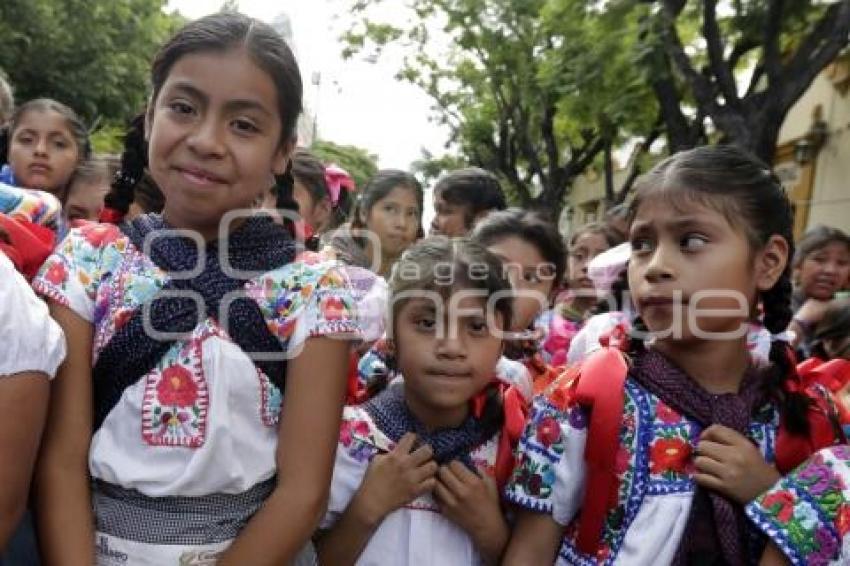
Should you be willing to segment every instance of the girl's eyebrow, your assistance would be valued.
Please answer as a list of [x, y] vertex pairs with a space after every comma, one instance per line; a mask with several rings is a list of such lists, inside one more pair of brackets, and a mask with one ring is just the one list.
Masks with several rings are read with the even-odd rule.
[[[243, 99], [232, 99], [225, 102], [224, 107], [229, 111], [240, 111], [251, 110], [260, 112], [268, 117], [272, 117], [272, 113], [259, 101], [251, 98], [245, 98]], [[198, 100], [204, 104], [209, 103], [209, 96], [204, 92], [196, 87], [191, 83], [187, 81], [176, 81], [170, 86], [173, 90], [184, 93], [189, 96]]]

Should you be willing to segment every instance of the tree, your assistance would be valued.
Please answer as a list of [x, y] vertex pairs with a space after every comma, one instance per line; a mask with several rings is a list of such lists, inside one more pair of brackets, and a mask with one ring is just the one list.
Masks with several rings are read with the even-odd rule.
[[[407, 56], [398, 76], [422, 87], [434, 100], [438, 119], [449, 126], [461, 159], [501, 174], [509, 194], [516, 203], [558, 212], [574, 179], [602, 154], [629, 136], [649, 131], [657, 116], [651, 91], [644, 86], [627, 46], [636, 43], [622, 30], [637, 29], [638, 21], [627, 7], [618, 11], [629, 20], [625, 26], [593, 8], [594, 2], [578, 0], [418, 0], [410, 2], [415, 18], [401, 26], [373, 20], [371, 15], [383, 0], [353, 0], [352, 10], [362, 18], [344, 37], [346, 57], [374, 48], [377, 53], [390, 44], [407, 46]], [[435, 50], [437, 25], [454, 45], [443, 58]]]
[[368, 180], [376, 174], [378, 169], [376, 156], [359, 147], [348, 145], [341, 145], [325, 140], [318, 140], [310, 147], [310, 151], [326, 164], [335, 164], [343, 168], [352, 176], [358, 188], [362, 188]]
[[164, 13], [165, 0], [3, 0], [0, 5], [0, 66], [8, 75], [18, 101], [41, 97], [53, 97], [73, 108], [90, 124], [101, 122], [120, 124], [142, 108], [147, 94], [147, 81], [153, 56], [157, 48], [184, 21], [182, 16]]
[[685, 149], [707, 140], [712, 128], [717, 130], [719, 141], [733, 143], [749, 150], [767, 162], [772, 162], [780, 128], [788, 112], [826, 65], [832, 62], [847, 45], [850, 31], [850, 0], [827, 2], [816, 0], [732, 0], [727, 6], [714, 0], [691, 2], [684, 0], [628, 0], [618, 4], [630, 4], [642, 21], [643, 62], [648, 71], [662, 114], [671, 151]]

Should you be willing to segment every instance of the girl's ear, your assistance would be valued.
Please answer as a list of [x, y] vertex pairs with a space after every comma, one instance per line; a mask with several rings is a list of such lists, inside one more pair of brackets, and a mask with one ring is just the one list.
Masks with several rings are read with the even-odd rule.
[[292, 140], [280, 145], [273, 157], [272, 168], [274, 175], [282, 175], [286, 172], [292, 153], [294, 150], [297, 140], [293, 138]]
[[777, 235], [773, 235], [762, 249], [759, 254], [756, 260], [755, 271], [754, 275], [757, 288], [760, 291], [766, 291], [772, 288], [780, 278], [786, 267], [789, 259], [789, 246], [787, 241], [784, 237]]

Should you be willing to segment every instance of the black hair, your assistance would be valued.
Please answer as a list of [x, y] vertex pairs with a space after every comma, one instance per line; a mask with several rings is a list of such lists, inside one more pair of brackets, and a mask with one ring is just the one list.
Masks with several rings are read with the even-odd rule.
[[412, 190], [415, 194], [420, 213], [418, 236], [422, 236], [421, 215], [423, 208], [423, 192], [421, 184], [412, 174], [396, 169], [385, 169], [377, 172], [364, 186], [358, 197], [351, 215], [351, 227], [357, 229], [365, 228], [365, 220], [376, 203], [384, 198], [395, 189], [399, 187]]
[[[43, 112], [56, 112], [64, 118], [78, 151], [78, 164], [85, 162], [91, 158], [91, 147], [88, 130], [82, 120], [73, 109], [62, 103], [49, 98], [39, 98], [28, 101], [15, 109], [8, 122], [0, 130], [0, 157], [3, 163], [8, 163], [8, 154], [12, 139], [24, 116], [30, 111]], [[61, 196], [62, 201], [67, 194], [67, 187], [65, 187]]]
[[850, 236], [843, 231], [837, 228], [820, 225], [807, 230], [798, 243], [793, 262], [793, 267], [798, 268], [808, 256], [835, 242], [842, 244], [850, 251]]
[[487, 215], [473, 230], [471, 237], [486, 247], [509, 237], [516, 237], [536, 248], [545, 261], [551, 264], [554, 268], [552, 290], [557, 289], [564, 275], [566, 262], [566, 249], [562, 238], [555, 225], [540, 213], [517, 208], [510, 208], [502, 211], [497, 211]]
[[[323, 199], [330, 198], [330, 194], [325, 175], [326, 167], [319, 158], [308, 150], [299, 147], [294, 153], [292, 159], [293, 164], [292, 173], [296, 180], [302, 184], [308, 191], [314, 203], [319, 202]], [[338, 227], [347, 220], [352, 203], [352, 199], [348, 190], [341, 189], [336, 204], [332, 203], [330, 222], [324, 231], [330, 231]]]
[[439, 179], [434, 188], [434, 194], [439, 196], [449, 203], [468, 207], [465, 216], [465, 225], [471, 227], [475, 217], [479, 214], [491, 210], [503, 210], [507, 207], [504, 193], [498, 179], [491, 173], [483, 169], [475, 167], [471, 167], [453, 171]]
[[159, 213], [163, 210], [165, 202], [164, 195], [156, 184], [152, 177], [146, 171], [135, 186], [134, 195], [134, 201], [144, 213]]
[[573, 248], [580, 237], [586, 234], [599, 235], [603, 237], [610, 249], [626, 241], [625, 237], [620, 231], [605, 223], [593, 222], [582, 226], [575, 231], [569, 239], [568, 244], [569, 251]]
[[[498, 293], [508, 293], [512, 288], [504, 273], [500, 259], [489, 251], [480, 243], [467, 238], [450, 238], [443, 236], [432, 236], [413, 245], [404, 252], [393, 269], [389, 282], [390, 294], [390, 331], [394, 334], [394, 325], [402, 308], [410, 299], [410, 291], [434, 291], [447, 300], [457, 289], [476, 289], [485, 291], [488, 297]], [[488, 438], [500, 429], [504, 420], [501, 396], [497, 388], [488, 386], [485, 395], [485, 400], [481, 421]], [[504, 330], [510, 328], [513, 305], [509, 294], [504, 300], [496, 301], [493, 307], [501, 317]], [[452, 269], [438, 273], [437, 265], [449, 265]], [[394, 360], [391, 356], [387, 364], [394, 369]], [[403, 346], [396, 344], [396, 350]]]
[[[774, 236], [781, 236], [788, 244], [789, 256], [793, 254], [793, 213], [790, 201], [780, 183], [767, 165], [744, 150], [731, 145], [702, 146], [675, 154], [658, 164], [638, 181], [636, 196], [630, 207], [630, 222], [643, 202], [651, 198], [662, 198], [671, 205], [671, 214], [683, 212], [695, 203], [709, 207], [722, 213], [732, 226], [743, 226], [752, 251], [760, 249]], [[797, 377], [792, 350], [787, 342], [776, 340], [771, 343], [769, 358], [771, 363], [770, 373], [764, 383], [765, 393], [777, 402], [785, 424], [791, 433], [808, 434], [809, 426], [806, 416], [810, 402], [805, 394], [787, 391], [783, 383]], [[785, 331], [792, 319], [791, 300], [791, 266], [789, 261], [772, 289], [761, 292], [759, 297], [763, 306], [765, 328], [774, 335]]]
[[[152, 112], [156, 99], [174, 64], [183, 56], [201, 52], [224, 52], [233, 48], [244, 48], [255, 63], [273, 79], [276, 87], [279, 113], [282, 123], [281, 145], [294, 142], [298, 118], [303, 108], [302, 96], [303, 86], [297, 63], [290, 49], [280, 35], [270, 25], [236, 12], [220, 12], [189, 22], [165, 43], [154, 58], [151, 73], [152, 93], [148, 112]], [[142, 178], [147, 161], [147, 150], [144, 135], [145, 113], [132, 120], [125, 139], [125, 146], [121, 161], [121, 170], [116, 174], [112, 190], [106, 198], [107, 206], [124, 215], [132, 202], [135, 185]], [[278, 179], [278, 185], [282, 183], [290, 187], [278, 196], [278, 208], [297, 209], [292, 198], [291, 180]], [[291, 177], [291, 163], [282, 177]]]

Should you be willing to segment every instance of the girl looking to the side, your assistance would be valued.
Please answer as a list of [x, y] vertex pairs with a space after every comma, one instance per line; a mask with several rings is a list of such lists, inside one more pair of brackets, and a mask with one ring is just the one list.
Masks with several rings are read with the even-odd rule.
[[[348, 285], [330, 263], [294, 263], [296, 247], [286, 228], [251, 210], [274, 174], [287, 177], [297, 120], [302, 108], [302, 83], [293, 53], [270, 26], [236, 13], [219, 13], [189, 23], [164, 45], [153, 62], [148, 112], [128, 132], [120, 171], [107, 198], [104, 217], [118, 221], [134, 201], [134, 187], [147, 168], [166, 198], [162, 214], [147, 214], [119, 225], [93, 223], [73, 230], [45, 265], [33, 286], [49, 300], [51, 311], [69, 338], [69, 356], [53, 383], [48, 423], [35, 479], [37, 526], [45, 564], [174, 564], [216, 560], [218, 564], [282, 565], [294, 559], [310, 537], [325, 508], [342, 405], [350, 337], [357, 332]], [[277, 207], [294, 207], [290, 195], [282, 194]], [[227, 213], [243, 210], [245, 214], [232, 220]], [[147, 151], [139, 153], [141, 140], [147, 140]]]
[[[590, 414], [584, 376], [555, 385], [548, 395], [536, 399], [507, 496], [521, 508], [504, 563], [509, 564], [687, 564], [698, 563], [756, 564], [765, 547], [755, 543], [758, 528], [744, 517], [744, 506], [819, 447], [844, 441], [841, 431], [831, 424], [838, 414], [830, 396], [822, 388], [804, 394], [792, 362], [789, 343], [773, 340], [768, 363], [757, 362], [747, 348], [746, 333], [761, 301], [766, 329], [775, 334], [783, 332], [791, 319], [789, 258], [793, 252], [791, 206], [782, 188], [765, 165], [732, 146], [710, 146], [679, 153], [663, 161], [642, 179], [630, 215], [631, 256], [628, 267], [629, 286], [641, 321], [632, 337], [628, 368], [614, 365], [612, 357], [593, 377], [599, 379]], [[605, 428], [606, 417], [615, 426]], [[647, 335], [654, 340], [644, 347]]]

